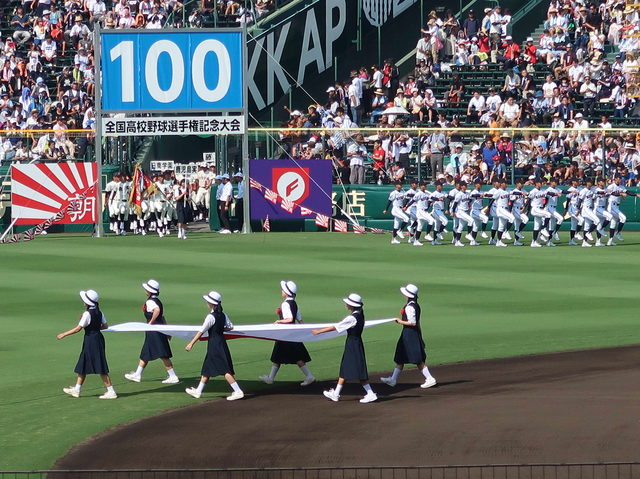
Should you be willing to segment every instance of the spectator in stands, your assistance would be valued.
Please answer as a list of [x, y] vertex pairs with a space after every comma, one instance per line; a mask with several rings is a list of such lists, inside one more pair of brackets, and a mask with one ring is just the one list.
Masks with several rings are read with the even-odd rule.
[[13, 38], [19, 45], [23, 45], [28, 42], [31, 38], [31, 34], [28, 29], [30, 24], [31, 24], [31, 20], [28, 15], [25, 14], [22, 6], [17, 6], [16, 13], [11, 20], [10, 25], [14, 29]]
[[495, 61], [503, 64], [505, 68], [510, 69], [514, 67], [519, 63], [521, 51], [520, 46], [513, 41], [513, 37], [509, 35], [505, 39], [505, 43], [500, 45], [503, 51], [503, 55], [495, 54]]
[[495, 6], [490, 16], [490, 30], [489, 28], [490, 39], [492, 47], [499, 46], [502, 42], [502, 27], [504, 24], [500, 6]]
[[580, 93], [583, 97], [584, 105], [584, 112], [587, 117], [593, 116], [594, 110], [596, 105], [597, 89], [596, 84], [592, 80], [590, 75], [586, 74], [584, 80], [584, 82], [580, 88]]
[[453, 75], [452, 81], [448, 92], [445, 93], [445, 101], [452, 107], [456, 107], [462, 100], [464, 96], [465, 90], [465, 84], [461, 77], [459, 73], [455, 72]]
[[520, 106], [515, 102], [515, 98], [511, 95], [504, 104], [501, 105], [498, 115], [500, 120], [499, 124], [501, 128], [508, 127], [517, 127], [520, 117]]
[[468, 10], [468, 18], [464, 22], [462, 28], [466, 38], [471, 38], [476, 35], [480, 31], [481, 27], [481, 22], [475, 17], [475, 13], [473, 9]]
[[501, 90], [501, 96], [503, 99], [510, 97], [517, 97], [519, 94], [521, 86], [521, 81], [520, 76], [515, 73], [513, 69], [509, 69], [505, 78], [503, 86]]
[[468, 122], [474, 124], [478, 123], [485, 109], [485, 98], [481, 95], [479, 90], [474, 90], [473, 95], [469, 102], [467, 109], [467, 116]]

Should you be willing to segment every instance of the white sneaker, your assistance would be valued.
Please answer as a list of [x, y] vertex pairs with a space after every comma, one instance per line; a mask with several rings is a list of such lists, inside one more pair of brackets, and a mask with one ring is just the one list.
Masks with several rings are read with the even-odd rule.
[[550, 240], [545, 244], [549, 247], [554, 247], [557, 245], [554, 243]]
[[69, 387], [63, 388], [63, 392], [75, 398], [79, 398], [80, 396], [80, 391], [79, 391], [73, 386]]
[[161, 238], [165, 237], [163, 236], [165, 235], [161, 232], [158, 232], [158, 236]]
[[147, 234], [146, 230], [142, 230], [141, 233], [142, 236], [146, 236]]
[[480, 243], [474, 240], [470, 242], [470, 246], [480, 246]]
[[399, 231], [398, 230], [397, 235], [400, 239], [404, 239], [404, 235], [402, 231]]
[[118, 396], [117, 395], [114, 390], [112, 393], [111, 391], [107, 391], [106, 393], [100, 396], [99, 395], [99, 399], [109, 400], [110, 399], [117, 399]]
[[323, 392], [324, 396], [331, 400], [335, 402], [338, 402], [340, 397], [335, 391], [334, 389], [329, 389], [331, 390], [325, 391]]
[[434, 239], [434, 238], [430, 233], [426, 235], [425, 238], [426, 241], [433, 241]]
[[505, 232], [504, 232], [501, 239], [506, 240], [510, 240], [513, 238], [509, 235], [511, 234], [507, 231]]
[[464, 247], [464, 244], [462, 242], [458, 241], [457, 240], [454, 244], [454, 246], [459, 247]]
[[141, 382], [141, 375], [137, 375], [135, 372], [131, 372], [126, 374], [125, 373], [124, 377], [129, 380], [137, 383]]
[[536, 241], [532, 241], [530, 246], [533, 248], [540, 248], [541, 246], [541, 244]]
[[586, 240], [583, 240], [582, 245], [582, 247], [592, 247], [591, 243], [590, 245]]
[[442, 233], [438, 233], [437, 235], [437, 239], [441, 241], [443, 241], [443, 235]]
[[177, 239], [182, 239], [182, 235], [179, 233], [178, 232]]
[[414, 243], [415, 239], [413, 236], [410, 236], [408, 240], [408, 243]]
[[600, 232], [601, 237], [607, 237], [608, 235], [604, 230], [600, 228], [600, 229], [596, 230], [598, 231], [599, 234]]
[[[445, 227], [442, 232], [442, 234], [448, 234], [449, 232]], [[438, 239], [443, 239], [441, 238], [440, 238]]]
[[395, 238], [392, 238], [391, 243], [392, 244], [401, 244], [401, 242]]
[[580, 233], [576, 233], [574, 236], [574, 239], [577, 241], [582, 241], [583, 239], [582, 235]]
[[622, 242], [624, 242], [624, 240], [620, 233], [621, 232], [618, 232], [614, 234], [614, 238], [619, 241]]
[[543, 228], [540, 233], [540, 234], [544, 236], [549, 237], [550, 235], [547, 229], [545, 228]]
[[502, 242], [502, 240], [498, 240], [496, 243], [496, 247], [507, 247], [507, 244]]
[[455, 238], [452, 238], [451, 243], [452, 244], [454, 244], [454, 246], [456, 242]]
[[591, 233], [592, 232], [589, 232], [585, 233], [585, 236], [588, 241], [593, 241], [593, 237]]
[[515, 246], [523, 246], [523, 243], [519, 241], [516, 239], [513, 244]]
[[596, 247], [600, 247], [605, 246], [601, 241], [600, 239], [597, 239], [595, 245]]
[[176, 384], [180, 382], [179, 377], [177, 376], [170, 376], [161, 382], [164, 384]]
[[423, 246], [423, 242], [422, 244], [421, 242], [417, 240], [413, 242], [413, 246]]
[[426, 380], [420, 387], [424, 389], [426, 389], [435, 386], [437, 382], [435, 378], [431, 377], [432, 378], [426, 379]]
[[519, 239], [524, 239], [524, 235], [521, 232], [517, 231], [519, 232], [515, 232], [515, 237]]
[[552, 236], [554, 240], [559, 242], [560, 240], [559, 234], [556, 231]]
[[316, 378], [313, 376], [309, 376], [305, 378], [305, 380], [301, 383], [299, 384], [302, 386], [307, 386], [311, 384], [316, 381]]
[[435, 239], [430, 243], [435, 246], [436, 245], [442, 245], [442, 243]]
[[609, 246], [617, 246], [617, 244], [613, 241], [614, 240], [610, 238], [607, 242], [606, 245]]
[[568, 245], [573, 246], [578, 246], [578, 243], [573, 239], [571, 239], [569, 243], [568, 244]]
[[490, 237], [489, 236], [485, 231], [484, 231], [481, 232], [481, 237], [485, 239]]
[[119, 233], [123, 236], [127, 236], [127, 232], [125, 230], [121, 230], [121, 233]]
[[395, 387], [397, 383], [397, 382], [390, 377], [382, 377], [380, 378], [382, 382], [392, 387]]
[[496, 245], [496, 240], [494, 239], [490, 239], [488, 242], [489, 245]]
[[274, 378], [273, 380], [270, 376], [264, 375], [263, 376], [259, 376], [259, 379], [265, 383], [270, 385], [274, 383]]
[[222, 234], [229, 235], [227, 234], [232, 234], [232, 232], [230, 230], [226, 229], [224, 230], [223, 230]]
[[376, 401], [378, 398], [376, 394], [372, 391], [370, 391], [358, 402], [363, 403], [368, 403]]
[[468, 232], [465, 236], [466, 239], [471, 242], [474, 241], [473, 236], [469, 233]]
[[186, 240], [187, 238], [186, 234], [185, 236], [184, 234], [181, 239]]
[[201, 393], [196, 390], [198, 389], [191, 387], [190, 388], [186, 388], [185, 391], [187, 394], [197, 399], [198, 399], [201, 397]]
[[244, 392], [241, 391], [239, 392], [234, 391], [231, 395], [226, 398], [228, 402], [229, 401], [233, 401], [238, 400], [244, 398]]

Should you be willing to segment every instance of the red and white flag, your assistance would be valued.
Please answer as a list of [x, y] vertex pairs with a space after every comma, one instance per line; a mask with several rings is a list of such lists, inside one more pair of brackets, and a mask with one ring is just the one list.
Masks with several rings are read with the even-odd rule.
[[262, 190], [262, 185], [252, 178], [250, 178], [250, 188], [252, 188]]
[[305, 216], [313, 214], [313, 211], [307, 208], [301, 206], [300, 208], [302, 217], [303, 216]]
[[366, 230], [365, 227], [358, 225], [353, 225], [353, 229], [355, 234], [366, 234]]
[[8, 235], [6, 236], [0, 240], [0, 244], [2, 244], [9, 243], [12, 238], [13, 237]]
[[265, 188], [265, 193], [264, 195], [265, 199], [273, 203], [273, 204], [277, 204], [278, 197], [277, 193], [267, 188]]
[[269, 216], [267, 215], [265, 220], [263, 223], [263, 228], [265, 232], [269, 232], [271, 231], [270, 224]]
[[42, 231], [46, 230], [47, 229], [52, 225], [53, 221], [53, 217], [52, 217], [36, 226], [36, 229], [35, 234], [38, 235], [42, 233]]
[[24, 233], [24, 242], [27, 242], [33, 240], [35, 237], [35, 229], [33, 228], [31, 228]]
[[315, 224], [317, 225], [324, 228], [329, 228], [329, 223], [330, 219], [328, 216], [320, 214], [316, 214]]
[[337, 232], [348, 233], [348, 223], [344, 221], [340, 220], [334, 220], [334, 230]]
[[64, 209], [60, 211], [56, 214], [56, 215], [54, 219], [55, 222], [58, 222], [65, 218], [65, 211]]
[[16, 243], [21, 242], [23, 238], [23, 234], [21, 232], [20, 234], [16, 234], [12, 236], [10, 240], [7, 242], [12, 243]]
[[287, 199], [283, 199], [281, 203], [281, 208], [285, 210], [289, 213], [293, 213], [294, 209], [296, 208], [296, 204], [292, 201]]
[[383, 234], [385, 233], [384, 230], [376, 228], [370, 228], [370, 232], [374, 234]]
[[133, 206], [138, 216], [142, 216], [142, 201], [152, 195], [150, 194], [157, 192], [157, 187], [137, 164], [135, 170], [131, 183], [131, 191], [129, 199], [129, 204]]

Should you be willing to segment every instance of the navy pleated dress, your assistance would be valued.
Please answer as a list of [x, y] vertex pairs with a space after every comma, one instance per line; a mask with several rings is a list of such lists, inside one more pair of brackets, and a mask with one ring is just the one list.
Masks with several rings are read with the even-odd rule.
[[339, 376], [347, 380], [368, 380], [368, 374], [364, 347], [362, 339], [362, 332], [364, 328], [365, 318], [362, 309], [356, 309], [351, 314], [356, 320], [356, 324], [347, 330], [347, 336], [345, 346], [340, 368]]
[[[161, 358], [172, 358], [172, 353], [168, 338], [164, 333], [147, 331], [145, 334], [145, 340], [140, 355], [140, 359], [144, 361], [152, 361]], [[163, 306], [161, 302], [156, 296], [152, 295], [147, 300], [155, 303], [158, 308], [160, 308], [160, 313], [154, 324], [166, 324], [163, 312]], [[148, 311], [146, 301], [142, 308], [148, 324], [153, 315], [153, 309]]]
[[103, 315], [99, 309], [96, 307], [86, 310], [90, 315], [90, 322], [84, 329], [85, 335], [84, 337], [82, 351], [74, 371], [77, 375], [98, 374], [108, 374], [109, 370], [106, 358], [105, 341], [101, 329]]
[[426, 361], [425, 344], [423, 340], [420, 325], [420, 315], [421, 311], [420, 307], [415, 300], [410, 300], [402, 310], [402, 321], [408, 321], [407, 308], [413, 308], [415, 312], [415, 318], [416, 322], [415, 326], [403, 326], [402, 333], [398, 341], [395, 353], [394, 360], [396, 364], [421, 364]]
[[[276, 364], [296, 364], [300, 361], [307, 363], [311, 361], [311, 358], [306, 348], [303, 343], [299, 342], [279, 341], [275, 342], [271, 357], [271, 361]], [[298, 314], [298, 308], [297, 304], [293, 298], [287, 298], [286, 302], [289, 306], [291, 310], [293, 321], [290, 323], [280, 323], [295, 325]], [[283, 320], [282, 308], [278, 308], [279, 319]]]
[[208, 330], [209, 338], [207, 352], [201, 371], [201, 375], [207, 377], [214, 377], [224, 375], [228, 373], [234, 375], [233, 363], [227, 343], [224, 334], [227, 317], [222, 311], [213, 311], [209, 314], [215, 318], [215, 323]]

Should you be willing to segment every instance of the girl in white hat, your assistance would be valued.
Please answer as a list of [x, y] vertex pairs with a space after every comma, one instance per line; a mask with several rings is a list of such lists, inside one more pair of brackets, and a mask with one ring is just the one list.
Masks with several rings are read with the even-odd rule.
[[[276, 375], [282, 363], [283, 364], [297, 364], [305, 376], [305, 380], [301, 384], [301, 386], [306, 386], [314, 382], [315, 378], [310, 372], [306, 364], [311, 361], [310, 355], [303, 343], [298, 342], [280, 341], [276, 341], [271, 355], [272, 367], [269, 375], [259, 376], [259, 379], [268, 384], [273, 384]], [[279, 318], [274, 324], [286, 324], [293, 325], [297, 323], [302, 323], [302, 318], [296, 301], [297, 289], [297, 285], [292, 281], [281, 281], [280, 284], [282, 292], [282, 297], [285, 299], [277, 311]]]
[[391, 377], [381, 378], [381, 381], [392, 387], [396, 386], [399, 376], [403, 369], [405, 364], [416, 364], [421, 371], [425, 378], [425, 382], [421, 386], [421, 388], [429, 388], [436, 385], [436, 381], [431, 374], [425, 363], [426, 359], [425, 346], [422, 336], [420, 324], [420, 316], [421, 310], [417, 301], [418, 297], [418, 287], [412, 284], [409, 284], [400, 288], [401, 293], [406, 297], [407, 303], [401, 311], [402, 318], [396, 318], [396, 322], [403, 326], [402, 333], [398, 341], [395, 353], [394, 359], [396, 366]]
[[99, 295], [95, 290], [79, 291], [80, 296], [87, 309], [80, 317], [79, 323], [76, 327], [57, 336], [58, 340], [79, 332], [84, 329], [85, 333], [82, 350], [74, 372], [78, 374], [76, 385], [63, 389], [63, 392], [75, 398], [80, 397], [81, 389], [87, 374], [100, 374], [108, 392], [100, 396], [100, 399], [116, 399], [117, 395], [111, 383], [105, 350], [105, 342], [101, 330], [108, 328], [107, 320], [104, 315], [99, 309]]
[[347, 332], [347, 336], [339, 374], [339, 378], [336, 388], [324, 392], [324, 396], [335, 402], [339, 401], [341, 389], [347, 380], [359, 380], [367, 393], [359, 402], [364, 403], [369, 403], [377, 400], [377, 396], [369, 385], [364, 346], [361, 335], [365, 324], [362, 299], [358, 294], [353, 293], [343, 300], [351, 313], [338, 324], [325, 328], [313, 330], [312, 334], [316, 335], [333, 331]]
[[209, 336], [207, 352], [201, 371], [201, 379], [197, 388], [190, 387], [184, 391], [194, 398], [200, 398], [209, 378], [223, 375], [233, 389], [233, 393], [227, 397], [228, 401], [241, 399], [245, 396], [235, 379], [232, 359], [223, 332], [233, 330], [233, 325], [229, 318], [223, 311], [221, 303], [221, 294], [212, 291], [203, 297], [212, 311], [205, 318], [203, 325], [192, 341], [185, 347], [186, 351], [190, 351], [194, 345], [206, 332]]
[[[145, 341], [141, 351], [139, 364], [136, 371], [125, 374], [125, 378], [134, 382], [140, 382], [142, 378], [142, 374], [149, 361], [161, 359], [168, 373], [168, 377], [161, 382], [165, 384], [175, 384], [180, 381], [174, 370], [171, 359], [172, 353], [169, 343], [169, 337], [162, 333], [148, 330], [145, 334]], [[148, 282], [141, 284], [147, 296], [147, 300], [143, 306], [143, 310], [145, 318], [148, 324], [166, 324], [163, 309], [163, 305], [158, 297], [161, 283], [151, 278]]]

